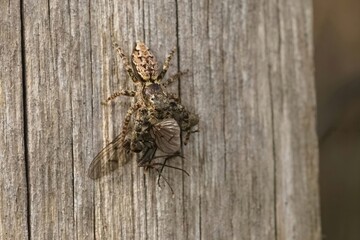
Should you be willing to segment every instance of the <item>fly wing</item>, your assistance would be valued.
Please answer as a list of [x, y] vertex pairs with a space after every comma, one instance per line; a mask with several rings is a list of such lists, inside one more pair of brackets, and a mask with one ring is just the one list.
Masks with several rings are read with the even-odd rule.
[[157, 146], [161, 151], [165, 153], [172, 154], [180, 150], [181, 145], [180, 134], [180, 128], [177, 122], [173, 119], [166, 119], [156, 124], [152, 127], [152, 131], [155, 139], [155, 142]]
[[93, 160], [90, 165], [87, 173], [89, 178], [93, 179], [97, 179], [115, 170], [120, 166], [121, 166], [127, 162], [129, 158], [126, 150], [123, 146], [123, 142], [121, 139], [121, 133], [111, 142], [107, 146], [101, 150]]

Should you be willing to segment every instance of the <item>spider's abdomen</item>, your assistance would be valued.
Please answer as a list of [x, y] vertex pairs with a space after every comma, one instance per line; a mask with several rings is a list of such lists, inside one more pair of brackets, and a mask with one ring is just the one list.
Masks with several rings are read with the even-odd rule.
[[145, 81], [152, 79], [154, 80], [157, 79], [158, 73], [158, 69], [157, 62], [154, 56], [150, 51], [148, 47], [143, 43], [138, 41], [134, 49], [132, 56], [132, 61], [134, 65], [139, 76]]

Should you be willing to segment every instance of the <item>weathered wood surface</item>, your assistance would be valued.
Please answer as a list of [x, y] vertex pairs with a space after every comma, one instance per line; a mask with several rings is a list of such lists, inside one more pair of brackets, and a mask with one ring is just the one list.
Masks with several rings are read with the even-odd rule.
[[[21, 9], [18, 2], [1, 3], [1, 41], [1, 62], [0, 115], [2, 135], [0, 139], [1, 174], [0, 213], [0, 239], [161, 239], [320, 239], [320, 230], [318, 190], [317, 144], [315, 133], [315, 99], [313, 73], [312, 24], [312, 1], [264, 1], [237, 0], [215, 1], [65, 1], [24, 0]], [[179, 48], [168, 74], [189, 68], [189, 72], [174, 89], [182, 97], [182, 102], [200, 114], [200, 133], [193, 135], [188, 146], [183, 148], [186, 159], [173, 162], [189, 171], [189, 178], [176, 171], [167, 170], [166, 175], [175, 190], [174, 198], [167, 186], [161, 189], [156, 186], [156, 174], [139, 169], [133, 161], [114, 173], [95, 182], [87, 178], [86, 169], [97, 152], [120, 131], [122, 121], [130, 99], [122, 98], [108, 108], [100, 104], [103, 99], [119, 88], [132, 87], [111, 45], [111, 33], [125, 51], [130, 54], [135, 39], [146, 41], [161, 62], [173, 45]]]
[[26, 178], [25, 146], [24, 123], [23, 88], [23, 70], [21, 48], [21, 27], [20, 6], [19, 2], [9, 2], [1, 1], [0, 4], [0, 103], [0, 239], [26, 239], [28, 235], [27, 221], [28, 211], [28, 192]]

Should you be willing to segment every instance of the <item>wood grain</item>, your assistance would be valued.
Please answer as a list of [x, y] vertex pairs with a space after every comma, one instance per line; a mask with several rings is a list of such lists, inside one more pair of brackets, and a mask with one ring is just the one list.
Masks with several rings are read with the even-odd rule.
[[26, 176], [25, 150], [24, 145], [25, 139], [23, 93], [23, 66], [21, 50], [21, 16], [20, 6], [18, 1], [5, 2], [1, 0], [0, 5], [0, 239], [26, 239], [28, 236], [28, 226], [27, 222], [28, 214], [28, 206]]
[[[20, 46], [15, 44], [19, 67], [15, 69], [20, 79], [25, 70], [26, 129], [19, 128], [21, 139], [27, 134], [26, 149], [23, 140], [16, 142], [21, 178], [5, 178], [13, 184], [20, 186], [19, 220], [23, 235], [27, 236], [27, 220], [30, 227], [30, 237], [34, 239], [320, 239], [317, 172], [317, 140], [315, 134], [315, 100], [313, 72], [312, 25], [311, 1], [251, 1], [247, 0], [201, 1], [55, 1], [34, 0], [23, 2], [23, 35], [25, 63], [20, 63]], [[199, 133], [192, 135], [188, 146], [183, 147], [185, 158], [173, 160], [172, 164], [187, 170], [192, 176], [188, 177], [175, 170], [166, 170], [165, 175], [175, 191], [174, 197], [164, 183], [162, 189], [157, 186], [155, 173], [138, 168], [134, 160], [115, 172], [94, 182], [87, 178], [86, 169], [97, 152], [120, 132], [122, 120], [131, 100], [123, 96], [106, 107], [100, 103], [115, 91], [133, 87], [112, 46], [112, 35], [127, 54], [131, 53], [135, 40], [142, 40], [149, 46], [161, 63], [172, 48], [177, 45], [177, 51], [167, 76], [188, 69], [189, 73], [170, 89], [181, 96], [183, 104], [200, 115]], [[7, 99], [16, 98], [9, 109], [19, 113], [13, 120], [22, 127], [22, 96], [6, 91]], [[14, 175], [14, 164], [10, 163], [3, 169]], [[0, 199], [2, 204], [15, 192], [11, 192]], [[20, 16], [15, 14], [12, 23], [21, 21]], [[12, 33], [19, 43], [20, 33]], [[8, 128], [3, 128], [6, 136], [11, 136]], [[6, 217], [2, 217], [1, 222], [4, 230]], [[6, 216], [8, 210], [1, 210], [1, 216]], [[17, 86], [22, 89], [21, 81]]]

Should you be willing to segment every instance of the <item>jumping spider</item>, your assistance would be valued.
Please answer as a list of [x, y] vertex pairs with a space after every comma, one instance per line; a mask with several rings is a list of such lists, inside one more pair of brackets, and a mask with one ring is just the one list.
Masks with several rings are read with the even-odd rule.
[[[186, 133], [185, 145], [187, 143], [190, 133], [195, 132], [191, 129], [199, 123], [198, 116], [188, 111], [179, 101], [175, 96], [165, 91], [166, 86], [178, 79], [184, 72], [179, 72], [164, 81], [164, 77], [169, 67], [170, 62], [175, 52], [175, 48], [171, 51], [165, 60], [161, 72], [159, 73], [156, 59], [144, 43], [137, 42], [132, 54], [132, 67], [118, 44], [114, 43], [114, 46], [123, 63], [128, 74], [135, 85], [135, 90], [121, 90], [116, 92], [106, 99], [106, 103], [122, 95], [136, 98], [134, 102], [128, 110], [125, 117], [121, 133], [96, 156], [90, 165], [88, 172], [88, 176], [93, 179], [99, 178], [109, 172], [114, 170], [120, 165], [126, 163], [126, 155], [131, 152], [143, 152], [142, 157], [137, 160], [139, 167], [153, 168], [158, 171], [160, 177], [164, 166], [181, 170], [186, 173], [184, 170], [171, 166], [166, 165], [166, 161], [175, 156], [180, 156], [179, 152], [181, 145], [180, 135], [181, 131]], [[163, 156], [165, 159], [163, 163], [156, 163], [151, 161], [159, 157], [155, 155], [157, 148], [168, 155]]]

